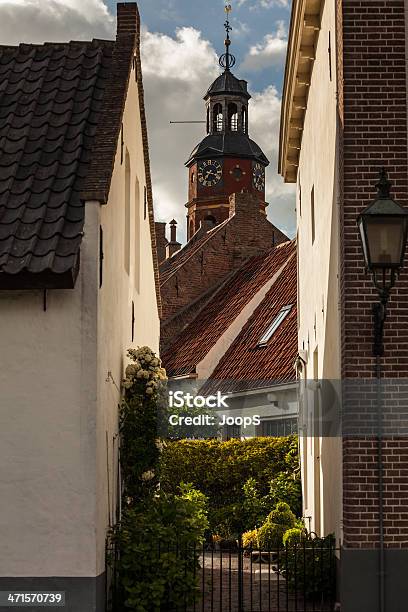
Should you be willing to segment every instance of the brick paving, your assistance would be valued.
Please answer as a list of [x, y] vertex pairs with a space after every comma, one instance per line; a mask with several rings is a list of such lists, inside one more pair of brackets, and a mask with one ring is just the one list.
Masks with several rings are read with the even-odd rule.
[[[199, 576], [201, 589], [205, 596], [191, 610], [197, 612], [239, 612], [238, 603], [238, 553], [218, 552], [206, 552], [203, 567], [202, 556], [200, 561], [201, 569]], [[306, 609], [302, 599], [298, 598], [296, 603], [294, 596], [287, 592], [285, 579], [274, 571], [268, 564], [251, 563], [250, 557], [243, 557], [243, 594], [244, 612], [300, 612]], [[258, 580], [262, 571], [262, 581]]]

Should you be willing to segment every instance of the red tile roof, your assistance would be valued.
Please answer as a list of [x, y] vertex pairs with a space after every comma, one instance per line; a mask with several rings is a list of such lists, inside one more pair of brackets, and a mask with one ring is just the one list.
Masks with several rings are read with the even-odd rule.
[[[285, 269], [275, 282], [261, 303], [246, 323], [241, 332], [221, 359], [208, 381], [203, 387], [203, 392], [216, 388], [224, 392], [246, 390], [257, 388], [265, 388], [273, 384], [293, 381], [295, 377], [294, 364], [297, 354], [297, 270], [296, 257], [291, 257]], [[265, 346], [259, 347], [258, 342], [271, 324], [283, 306], [293, 304], [292, 309]]]
[[[270, 249], [261, 255], [250, 258], [238, 271], [229, 276], [227, 280], [221, 285], [210, 300], [197, 315], [195, 319], [188, 325], [162, 355], [163, 364], [170, 377], [179, 376], [194, 373], [197, 365], [208, 353], [244, 308], [262, 287], [274, 276], [290, 257], [294, 256], [296, 248], [294, 242], [288, 242]], [[293, 318], [292, 312], [288, 318]], [[296, 280], [294, 290], [296, 294]]]

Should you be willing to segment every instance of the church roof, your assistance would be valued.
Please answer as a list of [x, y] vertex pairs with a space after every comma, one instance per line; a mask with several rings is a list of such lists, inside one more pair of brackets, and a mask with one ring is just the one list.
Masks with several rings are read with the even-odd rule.
[[[268, 250], [260, 255], [252, 257], [237, 271], [228, 277], [222, 285], [217, 287], [213, 295], [194, 319], [178, 336], [165, 351], [162, 356], [163, 363], [170, 377], [186, 375], [194, 373], [197, 366], [226, 331], [252, 299], [274, 276], [291, 258], [295, 260], [296, 246], [294, 242], [288, 242]], [[288, 370], [286, 360], [292, 360], [292, 365], [296, 355], [286, 355], [280, 355], [280, 359], [285, 361], [285, 377]], [[296, 277], [294, 286], [290, 281], [290, 290], [296, 294]], [[278, 303], [288, 298], [283, 291]], [[293, 342], [297, 343], [297, 330], [295, 329]], [[282, 276], [286, 280], [286, 273]]]
[[224, 133], [215, 133], [207, 136], [194, 148], [185, 166], [189, 166], [194, 160], [218, 157], [239, 157], [252, 159], [259, 162], [265, 166], [269, 165], [269, 161], [259, 146], [245, 134], [242, 132], [228, 132]]
[[231, 72], [226, 70], [225, 72], [218, 77], [212, 84], [208, 90], [204, 98], [206, 101], [211, 96], [216, 95], [229, 94], [233, 94], [244, 97], [249, 100], [251, 97], [247, 90], [247, 81], [236, 78]]
[[[293, 382], [295, 378], [294, 365], [298, 350], [297, 331], [297, 266], [296, 257], [292, 257], [288, 262], [284, 271], [276, 280], [262, 301], [249, 318], [232, 344], [220, 360], [202, 390], [203, 394], [217, 389], [224, 393], [244, 391], [269, 387], [274, 384], [278, 384]], [[283, 307], [291, 305], [291, 309], [288, 315], [277, 328], [268, 342], [260, 347], [259, 341]]]

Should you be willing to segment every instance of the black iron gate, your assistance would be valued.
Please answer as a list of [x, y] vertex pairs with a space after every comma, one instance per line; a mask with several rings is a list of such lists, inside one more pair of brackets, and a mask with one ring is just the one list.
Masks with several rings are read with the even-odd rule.
[[217, 544], [205, 544], [199, 560], [200, 597], [191, 608], [195, 612], [332, 612], [335, 608], [336, 580], [336, 551], [334, 541], [309, 540], [292, 546], [262, 551], [250, 548], [243, 548], [240, 538], [237, 542], [221, 542]]
[[[265, 550], [242, 546], [242, 539], [216, 542], [211, 537], [201, 547], [195, 547], [191, 549], [175, 544], [176, 558], [180, 569], [185, 568], [185, 573], [194, 573], [195, 592], [185, 596], [184, 600], [170, 605], [172, 585], [168, 584], [167, 594], [160, 608], [161, 612], [331, 612], [335, 611], [336, 577], [336, 558], [340, 557], [333, 540], [309, 539], [300, 543], [275, 549]], [[111, 575], [110, 586], [108, 590], [109, 610], [121, 612], [125, 609], [121, 600], [119, 584], [114, 565], [111, 564]], [[167, 547], [159, 547], [152, 558], [157, 562], [162, 554], [168, 554], [171, 548]], [[111, 548], [110, 559], [117, 559], [118, 552]]]

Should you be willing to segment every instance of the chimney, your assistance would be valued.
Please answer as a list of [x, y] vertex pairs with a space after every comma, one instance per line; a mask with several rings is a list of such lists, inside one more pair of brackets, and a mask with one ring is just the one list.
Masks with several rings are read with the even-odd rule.
[[229, 217], [235, 216], [240, 218], [244, 217], [249, 220], [259, 218], [261, 213], [260, 208], [260, 200], [253, 194], [246, 192], [239, 193], [231, 194], [229, 201]]
[[170, 223], [170, 229], [171, 233], [170, 242], [173, 243], [177, 242], [177, 224], [176, 220], [173, 219]]
[[157, 249], [158, 260], [159, 264], [163, 262], [166, 258], [166, 248], [167, 244], [166, 233], [166, 223], [160, 222], [155, 222], [156, 241]]
[[180, 250], [181, 246], [181, 245], [177, 240], [177, 224], [176, 220], [173, 219], [170, 223], [170, 242], [167, 244], [166, 253], [167, 258], [171, 257], [173, 254]]
[[123, 2], [117, 3], [117, 36], [124, 34], [137, 34], [139, 27], [140, 20], [138, 8], [137, 4], [133, 2], [129, 3]]

